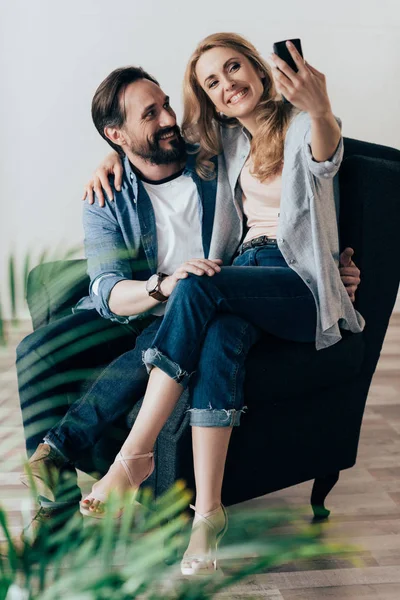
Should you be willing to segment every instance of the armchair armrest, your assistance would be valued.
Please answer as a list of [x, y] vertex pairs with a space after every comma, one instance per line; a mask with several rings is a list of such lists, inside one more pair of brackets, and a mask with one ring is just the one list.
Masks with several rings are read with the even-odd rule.
[[32, 320], [33, 328], [36, 329], [71, 313], [73, 307], [80, 298], [88, 294], [89, 278], [86, 273], [86, 260], [79, 260], [57, 261], [38, 265], [29, 273], [27, 285], [27, 301]]

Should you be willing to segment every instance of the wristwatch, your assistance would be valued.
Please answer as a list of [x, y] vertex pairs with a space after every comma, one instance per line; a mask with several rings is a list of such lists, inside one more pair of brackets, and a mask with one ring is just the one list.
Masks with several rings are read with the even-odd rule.
[[146, 289], [149, 295], [153, 298], [161, 302], [166, 302], [169, 298], [161, 292], [160, 286], [161, 282], [169, 275], [162, 273], [158, 273], [151, 276], [146, 283]]

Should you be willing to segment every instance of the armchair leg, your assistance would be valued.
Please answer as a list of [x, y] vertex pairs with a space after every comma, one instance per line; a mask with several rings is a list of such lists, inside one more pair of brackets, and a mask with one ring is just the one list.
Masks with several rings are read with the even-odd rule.
[[322, 477], [317, 477], [314, 482], [311, 498], [311, 503], [314, 516], [313, 522], [325, 520], [330, 516], [330, 512], [324, 505], [326, 497], [333, 488], [339, 479], [340, 471], [338, 471]]

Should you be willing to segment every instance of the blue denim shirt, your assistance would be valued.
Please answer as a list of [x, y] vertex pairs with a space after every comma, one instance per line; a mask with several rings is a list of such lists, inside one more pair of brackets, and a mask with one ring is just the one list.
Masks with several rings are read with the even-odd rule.
[[[87, 259], [87, 270], [90, 277], [89, 296], [82, 298], [73, 310], [90, 309], [95, 308], [102, 317], [123, 323], [127, 323], [131, 320], [145, 317], [148, 312], [130, 316], [118, 316], [109, 309], [108, 301], [112, 288], [121, 280], [146, 280], [157, 271], [157, 260], [158, 254], [156, 224], [151, 201], [141, 181], [134, 172], [127, 157], [123, 161], [123, 174], [121, 191], [116, 191], [111, 180], [114, 197], [112, 203], [106, 196], [104, 209], [100, 207], [98, 201], [91, 205], [87, 202], [84, 203], [83, 221], [85, 236], [85, 251]], [[188, 158], [183, 174], [195, 180], [198, 192], [198, 206], [200, 219], [202, 226], [202, 237], [204, 256], [209, 256], [215, 209], [217, 185], [217, 178], [209, 181], [202, 180], [195, 172], [195, 155], [190, 153], [194, 148], [188, 145]]]

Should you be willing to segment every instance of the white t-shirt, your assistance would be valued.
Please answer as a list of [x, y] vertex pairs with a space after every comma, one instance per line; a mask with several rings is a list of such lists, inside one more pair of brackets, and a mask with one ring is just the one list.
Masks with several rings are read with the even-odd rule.
[[[190, 176], [179, 174], [160, 182], [147, 182], [142, 180], [143, 185], [147, 192], [151, 201], [155, 215], [158, 249], [158, 261], [157, 272], [162, 272], [171, 275], [182, 263], [193, 258], [204, 258], [201, 222], [199, 211], [199, 197], [196, 184]], [[166, 306], [161, 304], [151, 311], [153, 314], [162, 315]]]

